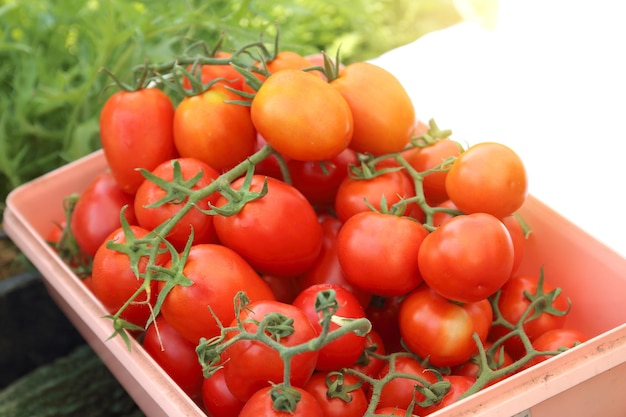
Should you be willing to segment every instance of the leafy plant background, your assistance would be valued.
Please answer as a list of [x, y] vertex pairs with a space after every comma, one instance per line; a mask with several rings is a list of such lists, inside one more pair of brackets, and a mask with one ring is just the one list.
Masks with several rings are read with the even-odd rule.
[[91, 152], [99, 148], [98, 127], [99, 111], [109, 93], [103, 91], [111, 78], [98, 70], [105, 66], [123, 79], [130, 76], [132, 67], [145, 61], [162, 62], [171, 60], [180, 52], [182, 37], [205, 41], [213, 46], [222, 32], [227, 35], [224, 47], [230, 49], [258, 39], [262, 32], [264, 41], [273, 39], [277, 23], [280, 27], [282, 48], [311, 53], [323, 50], [333, 54], [341, 45], [341, 55], [345, 63], [372, 58], [397, 46], [408, 43], [431, 31], [457, 23], [464, 18], [453, 0], [353, 0], [346, 2], [331, 0], [166, 0], [162, 1], [88, 0], [2, 0], [0, 4], [0, 196], [3, 203], [10, 189]]

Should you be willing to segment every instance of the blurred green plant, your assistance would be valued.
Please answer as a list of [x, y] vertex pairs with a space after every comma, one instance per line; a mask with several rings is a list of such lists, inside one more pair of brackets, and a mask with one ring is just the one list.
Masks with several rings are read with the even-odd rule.
[[13, 188], [42, 174], [83, 156], [99, 148], [98, 127], [99, 112], [109, 92], [105, 88], [112, 80], [98, 70], [104, 66], [124, 80], [132, 75], [132, 67], [147, 60], [154, 62], [170, 61], [181, 52], [186, 39], [204, 40], [212, 47], [224, 33], [224, 49], [231, 49], [260, 38], [271, 43], [276, 32], [276, 23], [280, 26], [282, 48], [306, 54], [324, 50], [334, 55], [339, 45], [344, 63], [372, 58], [394, 47], [411, 42], [426, 33], [461, 21], [453, 0], [352, 0], [348, 3], [329, 0], [166, 0], [162, 1], [88, 0], [0, 0], [0, 197], [2, 202]]

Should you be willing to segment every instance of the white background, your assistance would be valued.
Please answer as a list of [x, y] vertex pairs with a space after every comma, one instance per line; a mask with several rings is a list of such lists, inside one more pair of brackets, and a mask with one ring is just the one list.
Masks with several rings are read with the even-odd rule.
[[626, 214], [624, 185], [626, 178], [626, 22], [626, 3], [619, 0], [612, 1], [500, 0], [497, 27], [488, 30], [471, 21], [425, 35], [413, 43], [391, 51], [371, 61], [396, 74], [414, 100], [417, 118], [426, 121], [433, 117], [441, 128], [453, 130], [452, 138], [470, 144], [485, 141], [497, 141], [509, 145], [521, 156], [528, 168], [529, 192], [621, 255], [626, 257]]

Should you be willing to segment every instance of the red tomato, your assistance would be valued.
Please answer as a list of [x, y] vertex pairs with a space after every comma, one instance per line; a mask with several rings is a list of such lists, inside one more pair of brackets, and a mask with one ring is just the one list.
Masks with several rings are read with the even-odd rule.
[[[371, 330], [365, 337], [365, 345], [363, 353], [356, 363], [348, 368], [375, 379], [387, 362], [369, 353], [375, 353], [381, 355], [385, 355], [385, 345], [383, 340], [379, 333], [375, 330]], [[371, 389], [370, 384], [364, 381], [363, 384], [363, 389], [369, 396]]]
[[331, 81], [330, 85], [340, 92], [349, 105], [354, 119], [354, 131], [350, 147], [359, 153], [369, 153], [377, 155], [400, 151], [408, 144], [413, 132], [415, 119], [414, 107], [411, 99], [402, 85], [394, 75], [382, 68], [367, 62], [357, 62], [348, 65], [339, 73], [339, 77]]
[[363, 417], [368, 407], [368, 400], [364, 391], [359, 385], [355, 385], [360, 381], [357, 377], [350, 375], [327, 374], [326, 372], [318, 372], [313, 374], [303, 388], [313, 395], [322, 408], [324, 417]]
[[413, 197], [415, 196], [415, 189], [412, 182], [404, 171], [392, 171], [366, 179], [355, 179], [351, 177], [346, 177], [340, 185], [337, 191], [335, 199], [335, 211], [339, 219], [344, 222], [350, 217], [358, 213], [366, 211], [372, 211], [367, 202], [377, 210], [381, 210], [381, 200], [384, 198], [389, 208], [390, 207], [401, 200]]
[[[381, 391], [377, 408], [392, 407], [398, 407], [404, 409], [408, 408], [414, 397], [417, 402], [425, 400], [424, 394], [414, 391], [415, 385], [424, 385], [417, 379], [396, 376], [384, 384]], [[383, 378], [390, 374], [392, 371], [413, 376], [429, 383], [433, 383], [437, 380], [435, 373], [427, 371], [425, 367], [417, 360], [413, 356], [405, 355], [396, 356], [393, 362], [387, 362], [380, 372], [379, 378]]]
[[516, 272], [524, 258], [524, 250], [526, 238], [524, 235], [524, 231], [522, 226], [520, 222], [515, 215], [511, 215], [503, 218], [502, 217], [502, 221], [508, 230], [512, 240], [514, 251], [514, 260], [512, 269], [512, 273]]
[[236, 398], [227, 387], [224, 377], [224, 369], [220, 368], [208, 378], [204, 379], [202, 387], [202, 402], [208, 412], [209, 416], [216, 417], [237, 417], [245, 403]]
[[[527, 293], [532, 297], [537, 297], [540, 277], [536, 275], [513, 275], [502, 287], [498, 301], [498, 307], [503, 318], [515, 326], [532, 302]], [[542, 313], [537, 317], [525, 323], [523, 327], [525, 333], [531, 341], [550, 330], [563, 327], [566, 317], [565, 313], [569, 310], [569, 299], [565, 293], [560, 292], [553, 301], [552, 307]], [[514, 336], [504, 340], [504, 345], [507, 351], [515, 359], [519, 358], [526, 353], [520, 337]], [[492, 341], [498, 340], [510, 331], [504, 326], [497, 325], [492, 327], [489, 337]], [[546, 294], [556, 290], [556, 288], [544, 280], [539, 294]]]
[[[286, 277], [293, 277], [303, 273], [315, 262], [322, 248], [322, 231], [314, 209], [302, 194], [292, 186], [276, 179], [253, 175], [250, 191], [260, 192], [266, 179], [268, 190], [264, 197], [247, 203], [237, 214], [230, 216], [215, 216], [214, 224], [218, 238], [226, 246], [236, 251], [260, 273]], [[230, 184], [233, 189], [240, 189], [245, 179], [241, 178]], [[225, 197], [220, 197], [215, 205], [222, 208], [228, 201]]]
[[[303, 310], [317, 331], [321, 334], [322, 328], [320, 321], [322, 314], [316, 311], [315, 303], [319, 292], [323, 291], [334, 290], [338, 308], [335, 315], [340, 317], [354, 319], [365, 318], [365, 313], [358, 299], [346, 289], [337, 284], [317, 284], [305, 288], [295, 299], [292, 304]], [[352, 333], [348, 333], [320, 349], [316, 369], [326, 371], [334, 370], [353, 365], [360, 357], [365, 347], [365, 337]], [[340, 327], [337, 323], [331, 322], [329, 332], [331, 333]]]
[[[128, 255], [107, 247], [107, 242], [112, 241], [116, 243], [126, 243], [126, 238], [122, 228], [118, 228], [107, 237], [94, 256], [92, 268], [92, 288], [93, 292], [109, 313], [114, 314], [129, 300], [142, 285], [143, 279], [137, 277], [132, 270]], [[151, 281], [150, 294], [139, 295], [129, 306], [125, 308], [120, 317], [125, 320], [138, 326], [144, 327], [150, 317], [157, 295], [157, 281]], [[136, 238], [145, 237], [150, 231], [138, 226], [131, 225], [130, 229]], [[169, 259], [169, 255], [164, 253], [156, 257], [155, 264], [162, 265]], [[144, 273], [148, 260], [147, 256], [141, 258], [138, 267], [139, 273]]]
[[335, 201], [335, 197], [342, 182], [348, 175], [349, 165], [358, 163], [357, 154], [352, 150], [347, 148], [335, 157], [327, 161], [306, 161], [290, 160], [287, 164], [291, 177], [291, 183], [295, 187], [308, 199], [313, 206], [320, 208], [333, 207]]
[[161, 90], [154, 88], [146, 88], [131, 92], [123, 91], [116, 92], [105, 103], [100, 114], [100, 136], [102, 148], [111, 172], [122, 190], [133, 195], [145, 178], [137, 168], [151, 170], [161, 163], [176, 156], [176, 150], [174, 145], [173, 134], [174, 107], [169, 97]]
[[242, 100], [239, 95], [227, 89], [224, 84], [215, 84], [207, 91], [197, 95], [185, 97], [176, 108], [173, 123], [174, 140], [176, 148], [182, 157], [193, 157], [201, 160], [220, 172], [228, 170], [244, 160], [254, 152], [256, 145], [256, 131], [250, 116], [250, 108], [244, 105], [226, 102], [230, 100]]
[[[193, 244], [204, 243], [213, 243], [217, 240], [213, 223], [213, 217], [200, 212], [199, 209], [209, 210], [209, 205], [216, 202], [220, 195], [216, 192], [199, 200], [193, 208], [187, 212], [165, 237], [177, 250], [182, 251], [187, 243], [192, 227], [194, 235]], [[178, 213], [183, 207], [182, 202], [178, 200], [166, 203], [158, 207], [147, 207], [165, 197], [167, 193], [162, 187], [146, 178], [135, 194], [134, 208], [139, 225], [151, 231]], [[195, 158], [177, 158], [163, 163], [156, 167], [151, 173], [157, 177], [172, 182], [174, 177], [174, 162], [178, 163], [180, 167], [180, 172], [184, 180], [189, 180], [202, 172], [202, 176], [196, 184], [191, 187], [192, 190], [197, 190], [205, 187], [212, 183], [220, 174], [210, 166]], [[184, 201], [189, 201], [186, 197]]]
[[[390, 416], [388, 415], [395, 416], [406, 417], [407, 415], [407, 410], [405, 409], [391, 406], [389, 407], [376, 408], [375, 415], [377, 416], [381, 415], [382, 416]], [[415, 417], [416, 417], [416, 415], [411, 413], [410, 416]]]
[[257, 130], [272, 147], [289, 158], [306, 161], [327, 160], [334, 158], [347, 148], [352, 137], [353, 125], [352, 113], [344, 98], [332, 87], [318, 76], [296, 69], [285, 69], [274, 73], [268, 77], [254, 97], [251, 107], [252, 120]]
[[384, 296], [396, 296], [401, 295], [417, 287], [422, 281], [418, 267], [418, 252], [423, 241], [428, 235], [427, 230], [419, 223], [411, 219], [388, 214], [370, 211], [356, 214], [346, 221], [339, 232], [337, 239], [338, 257], [347, 279], [354, 285], [372, 294]]
[[475, 302], [469, 302], [462, 304], [455, 303], [439, 295], [425, 284], [407, 295], [402, 302], [399, 313], [399, 326], [402, 337], [408, 348], [422, 358], [428, 358], [429, 362], [435, 366], [442, 367], [458, 365], [466, 361], [477, 352], [477, 346], [472, 337], [475, 332], [483, 343], [486, 339], [492, 322], [492, 310], [490, 302], [486, 299]]
[[[222, 78], [223, 80], [217, 81], [237, 90], [241, 90], [244, 82], [244, 77], [234, 67], [229, 64], [207, 64], [205, 65], [198, 65], [194, 67], [192, 64], [187, 67], [187, 71], [191, 73], [195, 77], [199, 77], [199, 78], [203, 85], [217, 79]], [[220, 51], [215, 54], [213, 58], [220, 59], [231, 59], [233, 55], [225, 51]], [[191, 82], [186, 76], [183, 80], [183, 88], [187, 89], [191, 89]]]
[[[277, 156], [273, 154], [259, 162], [260, 163], [255, 164], [255, 174], [272, 177], [280, 180], [284, 180], [284, 177], [281, 171], [279, 160]], [[257, 134], [257, 142], [256, 146], [255, 151], [257, 151], [267, 144], [264, 138], [259, 134]], [[281, 156], [287, 163], [289, 158], [286, 158], [282, 155]]]
[[427, 407], [416, 406], [413, 411], [414, 412], [421, 416], [429, 415], [443, 408], [456, 402], [462, 394], [469, 390], [475, 381], [475, 379], [467, 376], [455, 375], [444, 375], [443, 380], [450, 383], [450, 388], [443, 397], [440, 402]]
[[[455, 216], [455, 215], [445, 210], [437, 210], [433, 215], [432, 220], [432, 224], [434, 227], [438, 227]], [[436, 205], [436, 208], [440, 208], [454, 210], [458, 210], [455, 204], [450, 200], [446, 200]]]
[[291, 304], [295, 298], [303, 288], [302, 279], [300, 276], [296, 277], [291, 277], [287, 279], [284, 277], [265, 274], [261, 275], [261, 277], [270, 287], [277, 301]]
[[74, 207], [70, 222], [70, 230], [81, 250], [92, 257], [108, 235], [120, 227], [120, 212], [123, 206], [128, 208], [123, 212], [128, 224], [137, 224], [133, 204], [133, 197], [121, 189], [111, 173], [107, 171], [95, 177], [87, 187], [80, 195]]
[[[260, 341], [241, 339], [229, 346], [223, 355], [226, 384], [234, 396], [243, 401], [248, 401], [255, 392], [272, 384], [277, 384], [283, 382], [284, 372], [284, 364], [278, 351]], [[292, 320], [293, 333], [274, 340], [286, 347], [296, 346], [314, 339], [318, 334], [305, 313], [296, 306], [275, 301], [257, 301], [247, 305], [246, 309], [241, 311], [239, 318], [247, 332], [257, 332], [258, 324], [269, 314], [280, 314], [285, 317]], [[318, 351], [306, 351], [292, 357], [290, 365], [290, 382], [292, 386], [301, 387], [306, 383], [314, 372], [318, 356]], [[228, 341], [239, 332], [233, 331], [227, 334]], [[229, 327], [233, 327], [238, 324], [233, 320]], [[267, 337], [273, 337], [266, 330]]]
[[292, 411], [282, 411], [276, 410], [270, 392], [273, 387], [266, 387], [256, 392], [245, 404], [238, 417], [325, 417], [322, 409], [313, 395], [302, 389], [297, 387], [291, 388], [299, 393], [300, 399], [297, 403], [296, 409]]
[[459, 215], [445, 222], [425, 238], [419, 250], [419, 270], [423, 279], [431, 288], [444, 297], [460, 302], [472, 302], [484, 299], [496, 292], [510, 277], [514, 261], [514, 249], [511, 237], [507, 229], [499, 219], [487, 213], [476, 213], [468, 215]]
[[181, 336], [160, 314], [147, 328], [144, 334], [142, 345], [146, 351], [182, 389], [186, 393], [193, 398], [200, 398], [204, 379], [203, 372], [196, 353], [196, 345]]
[[319, 256], [315, 263], [306, 271], [302, 278], [301, 286], [304, 288], [317, 284], [327, 283], [340, 285], [351, 292], [359, 301], [364, 308], [368, 306], [371, 296], [370, 294], [357, 287], [347, 280], [339, 262], [337, 251], [337, 235], [343, 223], [336, 218], [328, 215], [320, 216], [320, 223], [322, 228], [323, 238], [323, 245]]
[[399, 311], [404, 294], [401, 295], [390, 297], [372, 297], [370, 304], [366, 307], [366, 315], [372, 324], [372, 328], [378, 331], [383, 341], [386, 353], [405, 351], [401, 344], [401, 337], [399, 327], [398, 317]]
[[[215, 244], [200, 244], [191, 247], [187, 261], [182, 272], [194, 285], [176, 285], [167, 293], [162, 305], [161, 312], [168, 322], [184, 337], [196, 345], [202, 337], [209, 339], [220, 334], [220, 329], [213, 315], [226, 327], [235, 316], [233, 299], [239, 291], [244, 291], [250, 300], [272, 300], [274, 296], [270, 288], [241, 256], [229, 248]], [[159, 292], [165, 285], [165, 281], [159, 281]], [[172, 268], [171, 262], [164, 267]]]
[[485, 212], [500, 218], [510, 215], [520, 208], [526, 199], [528, 192], [528, 181], [525, 167], [520, 157], [511, 149], [503, 144], [492, 142], [483, 142], [470, 147], [457, 158], [448, 172], [446, 179], [446, 189], [449, 197], [462, 212], [469, 213]]
[[[574, 347], [587, 341], [588, 337], [580, 331], [572, 328], [556, 328], [548, 331], [542, 334], [533, 341], [532, 344], [533, 348], [538, 352], [550, 352], [563, 351]], [[555, 355], [539, 355], [532, 358], [523, 368], [524, 369], [533, 366], [550, 358]]]
[[[488, 349], [492, 346], [491, 342], [487, 341], [483, 344], [487, 354], [487, 359], [489, 362], [489, 367], [493, 370], [505, 368], [513, 363], [513, 360], [503, 347], [501, 346], [495, 351], [493, 355], [490, 355]], [[467, 361], [452, 368], [452, 374], [456, 375], [460, 375], [477, 379], [480, 369], [480, 360], [477, 353]], [[487, 386], [492, 385], [507, 377], [505, 377], [494, 379], [487, 384]]]
[[[446, 159], [452, 157], [458, 157], [461, 152], [461, 146], [456, 142], [449, 139], [441, 139], [426, 147], [417, 147], [403, 152], [403, 156], [410, 165], [420, 173], [438, 166]], [[439, 172], [433, 172], [426, 175], [423, 180], [423, 190], [426, 200], [431, 204], [437, 204], [448, 199], [445, 183], [446, 183], [447, 170]]]

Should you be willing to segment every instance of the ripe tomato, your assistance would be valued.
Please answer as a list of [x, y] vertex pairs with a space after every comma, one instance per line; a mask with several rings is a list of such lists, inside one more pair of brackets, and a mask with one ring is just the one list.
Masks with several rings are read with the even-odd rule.
[[[266, 179], [268, 190], [264, 197], [247, 203], [237, 214], [230, 216], [215, 216], [214, 225], [219, 240], [226, 246], [237, 252], [253, 266], [260, 273], [286, 277], [293, 277], [303, 273], [315, 262], [322, 248], [322, 231], [314, 209], [302, 194], [292, 186], [276, 179], [253, 175], [250, 191], [260, 192]], [[240, 189], [245, 179], [241, 178], [231, 184], [232, 189]], [[229, 201], [225, 197], [220, 197], [215, 205], [220, 208]]]
[[339, 219], [344, 222], [350, 217], [357, 213], [371, 211], [371, 209], [366, 203], [368, 203], [377, 210], [381, 210], [381, 201], [384, 196], [389, 208], [390, 207], [401, 200], [413, 197], [415, 196], [415, 189], [412, 182], [404, 171], [390, 171], [371, 178], [363, 179], [357, 179], [347, 176], [342, 182], [337, 191], [335, 199], [335, 211]]
[[411, 99], [402, 85], [397, 78], [385, 69], [367, 62], [357, 62], [346, 66], [330, 84], [343, 96], [349, 105], [354, 119], [354, 131], [350, 147], [359, 153], [369, 153], [377, 155], [401, 151], [408, 143], [414, 130], [415, 116], [414, 108]]
[[207, 91], [197, 95], [185, 97], [176, 108], [173, 121], [173, 128], [174, 142], [177, 150], [182, 157], [193, 157], [201, 160], [220, 172], [226, 171], [245, 159], [254, 152], [257, 138], [255, 128], [252, 123], [249, 106], [227, 102], [227, 100], [242, 100], [239, 95], [227, 89], [225, 85], [219, 83], [214, 85]]
[[96, 176], [78, 198], [74, 207], [70, 222], [70, 230], [81, 250], [92, 257], [108, 235], [120, 226], [120, 212], [123, 206], [127, 206], [124, 215], [129, 224], [137, 224], [133, 204], [133, 197], [121, 189], [112, 174], [108, 171]]
[[[127, 302], [142, 285], [143, 279], [136, 276], [131, 268], [130, 259], [126, 254], [107, 247], [107, 242], [112, 241], [116, 243], [126, 243], [126, 238], [122, 228], [118, 228], [107, 237], [94, 255], [92, 270], [92, 289], [94, 294], [102, 303], [109, 313], [114, 314]], [[134, 303], [125, 308], [120, 317], [125, 320], [138, 326], [144, 327], [150, 317], [157, 295], [157, 281], [151, 281], [150, 294], [141, 295], [136, 298]], [[138, 226], [131, 225], [130, 228], [135, 237], [140, 238], [145, 237], [150, 231]], [[138, 266], [139, 273], [145, 273], [148, 257], [142, 257]], [[162, 265], [169, 259], [169, 255], [163, 253], [154, 261], [158, 265]]]
[[449, 197], [462, 212], [469, 213], [485, 212], [500, 218], [510, 215], [520, 208], [526, 199], [528, 192], [528, 181], [525, 167], [520, 157], [511, 149], [505, 145], [494, 142], [483, 142], [470, 147], [457, 158], [448, 172], [446, 179], [446, 189]]
[[337, 192], [342, 182], [348, 175], [349, 165], [354, 164], [358, 162], [356, 153], [351, 149], [347, 148], [335, 157], [327, 161], [306, 161], [290, 160], [287, 164], [291, 177], [291, 182], [310, 202], [314, 206], [319, 210], [324, 208], [333, 207]]
[[[377, 408], [392, 407], [407, 409], [414, 397], [417, 402], [425, 400], [423, 393], [414, 391], [415, 385], [423, 385], [420, 381], [412, 378], [395, 376], [382, 387]], [[434, 373], [426, 370], [428, 369], [412, 356], [406, 355], [395, 356], [392, 369], [392, 362], [387, 362], [381, 370], [379, 374], [379, 379], [389, 375], [392, 371], [417, 377], [429, 383], [434, 383], [437, 379]]]
[[262, 85], [252, 101], [251, 110], [252, 121], [257, 130], [272, 147], [288, 158], [307, 161], [329, 160], [340, 154], [349, 144], [352, 137], [353, 120], [350, 108], [343, 97], [332, 87], [318, 76], [296, 69], [286, 69], [272, 73]]
[[356, 385], [359, 381], [357, 377], [350, 375], [343, 375], [331, 374], [324, 372], [315, 372], [303, 388], [313, 395], [322, 408], [324, 417], [362, 417], [366, 412], [368, 405], [368, 400], [364, 391], [361, 387]]
[[[281, 50], [283, 51], [278, 51], [274, 57], [266, 62], [267, 69], [270, 74], [287, 69], [295, 69], [300, 70], [314, 66], [313, 65], [310, 60], [295, 51], [287, 50]], [[319, 72], [316, 71], [311, 73], [319, 76]]]
[[[346, 289], [339, 285], [333, 284], [317, 284], [305, 288], [294, 300], [292, 304], [304, 311], [319, 334], [323, 330], [320, 321], [322, 314], [316, 311], [315, 304], [318, 293], [322, 291], [334, 290], [338, 308], [335, 315], [340, 317], [354, 319], [365, 318], [365, 313], [358, 299]], [[365, 337], [352, 333], [348, 333], [324, 346], [320, 349], [316, 367], [317, 370], [327, 371], [334, 370], [353, 365], [360, 357], [365, 347]], [[331, 322], [329, 332], [331, 333], [340, 327], [337, 323]]]
[[408, 348], [422, 358], [427, 358], [431, 364], [438, 367], [455, 366], [467, 361], [471, 356], [477, 352], [477, 346], [472, 337], [475, 332], [483, 343], [486, 339], [492, 322], [492, 310], [490, 302], [486, 299], [460, 304], [451, 301], [439, 295], [425, 284], [407, 295], [402, 302], [399, 313], [399, 326], [402, 337]]
[[[388, 406], [390, 407], [385, 407], [377, 408], [375, 412], [376, 416], [380, 415], [381, 416], [390, 416], [388, 415], [395, 416], [406, 417], [407, 415], [407, 409], [400, 408], [393, 406]], [[411, 413], [410, 416], [412, 417], [416, 417], [416, 415]]]
[[[184, 337], [196, 345], [202, 337], [209, 339], [220, 334], [220, 329], [213, 315], [226, 327], [235, 316], [233, 300], [239, 291], [244, 291], [250, 300], [272, 300], [274, 296], [270, 288], [241, 256], [229, 248], [215, 244], [199, 244], [191, 247], [188, 258], [182, 274], [194, 283], [188, 286], [177, 285], [167, 294], [162, 304], [161, 313], [170, 324]], [[165, 281], [159, 281], [159, 292], [165, 285]], [[164, 267], [172, 268], [171, 262]]]
[[456, 216], [441, 225], [424, 239], [419, 250], [419, 269], [423, 279], [433, 290], [445, 297], [458, 302], [471, 302], [484, 299], [497, 291], [508, 279], [511, 274], [514, 260], [514, 249], [511, 237], [507, 229], [499, 219], [487, 213], [475, 213], [473, 214]]
[[[356, 363], [349, 367], [349, 368], [372, 378], [376, 378], [386, 363], [386, 361], [370, 354], [371, 353], [382, 355], [386, 354], [384, 341], [380, 335], [376, 330], [371, 330], [365, 337], [366, 341], [364, 351], [363, 353]], [[371, 393], [371, 385], [363, 380], [363, 389], [369, 397]]]
[[374, 295], [389, 296], [396, 296], [401, 295], [417, 287], [422, 281], [418, 265], [418, 253], [423, 242], [428, 235], [427, 230], [419, 223], [411, 219], [388, 214], [370, 211], [356, 214], [348, 219], [339, 231], [337, 238], [338, 259], [348, 280], [354, 285]]
[[514, 251], [514, 260], [512, 269], [512, 273], [515, 273], [518, 269], [524, 257], [524, 252], [526, 237], [525, 237], [523, 228], [520, 222], [515, 215], [509, 215], [511, 216], [506, 216], [501, 220], [509, 232], [512, 240]]
[[456, 402], [460, 396], [470, 389], [476, 379], [467, 376], [457, 375], [443, 375], [443, 380], [450, 383], [450, 388], [443, 397], [440, 402], [427, 407], [416, 406], [413, 411], [414, 412], [421, 416], [427, 416], [443, 408]]
[[176, 150], [174, 146], [173, 131], [174, 107], [169, 97], [161, 90], [154, 88], [146, 88], [131, 92], [120, 91], [113, 94], [105, 103], [101, 111], [99, 124], [101, 144], [109, 167], [114, 177], [123, 191], [133, 195], [144, 179], [141, 173], [137, 168], [152, 170], [159, 164], [176, 156]]
[[[450, 139], [441, 139], [426, 147], [417, 147], [403, 152], [403, 156], [410, 165], [420, 173], [438, 166], [445, 160], [450, 157], [458, 157], [461, 152], [461, 145]], [[445, 183], [446, 183], [447, 171], [428, 173], [423, 180], [423, 189], [424, 195], [429, 204], [438, 204], [448, 199]]]
[[[511, 277], [501, 289], [498, 301], [498, 308], [503, 318], [512, 324], [516, 324], [531, 304], [531, 300], [528, 296], [535, 297], [539, 292], [540, 276], [536, 275], [516, 274]], [[545, 311], [532, 320], [526, 322], [523, 327], [525, 333], [531, 341], [550, 330], [563, 327], [566, 317], [565, 313], [569, 308], [569, 298], [561, 291], [552, 303], [553, 312], [561, 312], [561, 314], [553, 314], [549, 311]], [[507, 351], [513, 358], [518, 359], [526, 353], [520, 337], [512, 336], [505, 340], [504, 345]], [[492, 327], [489, 337], [491, 341], [495, 341], [507, 334], [509, 330], [504, 326], [496, 325]], [[544, 280], [541, 285], [541, 294], [545, 294], [556, 290], [554, 286]]]
[[[480, 365], [478, 353], [467, 361], [457, 366], [453, 367], [451, 371], [453, 375], [459, 375], [469, 377], [476, 379], [479, 377]], [[513, 360], [511, 357], [501, 345], [491, 357], [487, 351], [487, 358], [489, 362], [489, 367], [493, 370], [504, 368], [512, 364]], [[492, 385], [507, 377], [505, 376], [500, 378], [494, 379], [487, 384], [487, 386]], [[486, 351], [493, 345], [490, 341], [487, 341], [483, 344]]]
[[204, 381], [202, 366], [200, 365], [196, 351], [196, 345], [184, 338], [160, 315], [146, 328], [142, 342], [142, 345], [146, 351], [182, 389], [186, 393], [192, 398], [200, 398], [202, 390], [203, 379]]
[[[199, 77], [203, 85], [217, 79], [222, 78], [219, 82], [229, 86], [234, 89], [241, 90], [244, 82], [244, 77], [234, 67], [229, 64], [207, 64], [205, 65], [197, 65], [194, 69], [193, 65], [188, 65], [187, 70], [195, 77]], [[232, 54], [226, 51], [219, 51], [212, 57], [219, 59], [227, 59], [232, 58]], [[183, 88], [188, 89], [192, 87], [189, 78], [185, 77], [183, 80]]]
[[[554, 352], [572, 348], [587, 341], [588, 337], [580, 331], [572, 328], [556, 328], [543, 333], [532, 342], [533, 348], [538, 352]], [[534, 357], [524, 365], [522, 369], [528, 368], [544, 361], [552, 357], [554, 355], [539, 355]]]
[[[255, 392], [272, 384], [277, 384], [283, 382], [284, 370], [284, 364], [278, 351], [260, 341], [240, 339], [228, 347], [223, 355], [226, 384], [234, 396], [242, 401], [248, 401]], [[247, 332], [256, 332], [259, 324], [268, 314], [277, 313], [291, 320], [294, 330], [291, 334], [281, 336], [277, 342], [286, 347], [296, 346], [314, 339], [318, 333], [304, 312], [296, 306], [269, 300], [250, 303], [238, 316]], [[292, 386], [301, 387], [306, 383], [314, 372], [318, 356], [318, 351], [307, 351], [291, 357], [290, 382]], [[233, 331], [226, 334], [229, 340], [239, 332]], [[229, 327], [237, 326], [236, 320], [232, 320]]]
[[404, 294], [391, 297], [372, 297], [370, 304], [366, 307], [366, 315], [372, 324], [372, 328], [378, 331], [383, 341], [386, 353], [404, 351], [401, 342], [401, 337], [399, 327], [398, 316], [400, 307]]
[[[200, 212], [199, 209], [209, 210], [209, 205], [216, 202], [220, 195], [216, 192], [196, 202], [196, 207], [191, 208], [174, 226], [165, 238], [178, 250], [182, 251], [187, 243], [192, 227], [194, 235], [193, 243], [213, 243], [217, 240], [213, 223], [213, 217]], [[151, 231], [178, 213], [182, 207], [182, 201], [175, 201], [166, 203], [158, 207], [147, 207], [166, 197], [166, 191], [154, 182], [146, 179], [136, 192], [134, 203], [134, 208], [139, 225]], [[177, 158], [165, 162], [156, 167], [151, 173], [157, 177], [171, 182], [174, 177], [174, 163], [178, 163], [183, 180], [189, 180], [201, 172], [203, 177], [190, 189], [196, 190], [206, 187], [214, 181], [219, 175], [217, 171], [205, 163], [195, 158]]]
[[234, 397], [224, 381], [224, 368], [220, 368], [209, 377], [204, 379], [202, 387], [202, 402], [208, 412], [209, 416], [216, 417], [237, 417], [245, 403]]
[[323, 235], [323, 245], [319, 256], [312, 266], [303, 275], [301, 281], [301, 287], [304, 288], [317, 284], [334, 284], [339, 285], [351, 292], [359, 301], [364, 308], [368, 306], [371, 298], [370, 294], [348, 281], [338, 259], [337, 250], [337, 235], [343, 223], [336, 218], [329, 215], [324, 215], [319, 217]]
[[238, 417], [325, 417], [321, 407], [318, 403], [313, 395], [301, 388], [295, 387], [290, 387], [299, 393], [300, 399], [297, 403], [296, 409], [291, 412], [285, 411], [280, 411], [275, 409], [273, 400], [270, 394], [272, 387], [265, 387], [256, 392], [246, 403], [242, 409]]

